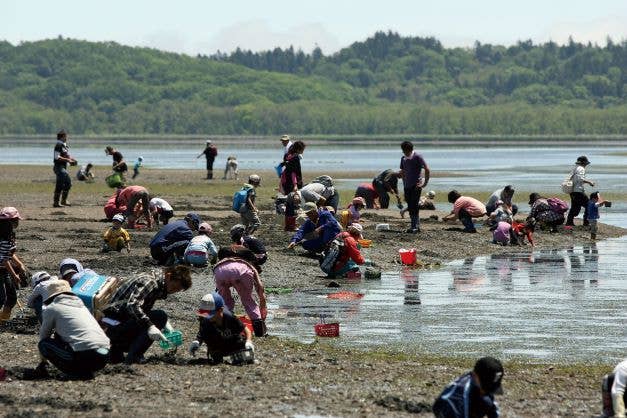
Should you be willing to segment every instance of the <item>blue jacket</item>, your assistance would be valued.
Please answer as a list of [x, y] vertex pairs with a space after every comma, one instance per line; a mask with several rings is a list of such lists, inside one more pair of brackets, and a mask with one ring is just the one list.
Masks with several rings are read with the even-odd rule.
[[322, 227], [321, 234], [320, 232], [321, 241], [325, 244], [331, 241], [335, 236], [341, 232], [341, 228], [338, 222], [329, 211], [323, 210], [318, 210], [318, 220], [316, 224], [309, 219], [297, 230], [291, 240], [291, 242], [298, 242], [302, 240], [304, 236], [312, 232], [318, 227]]
[[468, 372], [455, 380], [448, 385], [436, 400], [433, 406], [433, 412], [436, 417], [447, 418], [477, 418], [486, 416], [489, 418], [496, 418], [500, 417], [500, 412], [497, 404], [494, 400], [493, 395], [481, 395], [480, 388], [474, 381], [472, 376], [472, 372]]
[[179, 220], [174, 222], [173, 222], [166, 225], [154, 236], [149, 245], [152, 248], [158, 247], [165, 253], [173, 249], [182, 246], [187, 246], [193, 236], [193, 232], [189, 227], [185, 220]]

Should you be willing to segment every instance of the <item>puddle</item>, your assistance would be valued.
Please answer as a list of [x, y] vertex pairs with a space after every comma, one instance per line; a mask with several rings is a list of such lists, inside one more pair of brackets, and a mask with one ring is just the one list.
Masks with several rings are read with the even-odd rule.
[[381, 280], [348, 284], [341, 289], [364, 294], [363, 298], [354, 300], [328, 299], [325, 295], [338, 289], [325, 289], [318, 292], [298, 292], [287, 295], [273, 295], [269, 297], [269, 332], [309, 343], [315, 338], [313, 328], [320, 320], [340, 322], [340, 337], [333, 342], [342, 346], [358, 346], [366, 348], [389, 348], [397, 351], [478, 356], [488, 353], [506, 358], [522, 358], [561, 362], [576, 360], [616, 361], [624, 356], [627, 316], [623, 303], [627, 298], [627, 263], [623, 255], [627, 253], [627, 237], [560, 250], [470, 258], [453, 262], [435, 271], [404, 270], [384, 273]]

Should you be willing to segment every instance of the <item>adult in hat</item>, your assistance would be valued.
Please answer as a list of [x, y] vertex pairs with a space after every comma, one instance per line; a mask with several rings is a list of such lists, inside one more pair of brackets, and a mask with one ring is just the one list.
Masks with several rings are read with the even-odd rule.
[[587, 184], [594, 188], [594, 183], [586, 178], [586, 168], [590, 163], [587, 156], [583, 155], [578, 157], [575, 163], [575, 166], [571, 172], [570, 175], [573, 185], [573, 190], [570, 194], [571, 202], [570, 208], [567, 217], [565, 226], [574, 226], [574, 218], [578, 216], [583, 206], [584, 209], [583, 225], [586, 226], [589, 224], [588, 219], [588, 204], [589, 198], [585, 192], [584, 185]]
[[332, 240], [340, 233], [341, 229], [340, 224], [328, 210], [324, 209], [319, 209], [315, 203], [311, 202], [307, 202], [304, 206], [304, 211], [307, 217], [305, 223], [295, 232], [287, 248], [293, 248], [297, 245], [301, 245], [305, 250], [315, 253], [321, 253]]
[[358, 223], [353, 223], [347, 226], [347, 231], [341, 232], [336, 239], [342, 240], [344, 248], [340, 253], [332, 269], [331, 277], [343, 277], [350, 271], [355, 271], [359, 269], [358, 266], [365, 263], [365, 259], [361, 253], [358, 246], [358, 240], [363, 238], [363, 226]]
[[38, 367], [39, 371], [45, 370], [48, 361], [65, 373], [72, 377], [83, 378], [93, 378], [93, 373], [105, 367], [109, 360], [110, 341], [98, 323], [78, 297], [72, 293], [69, 283], [63, 280], [57, 280], [51, 282], [47, 287], [43, 302], [42, 323], [40, 329], [39, 351], [43, 359]]
[[186, 249], [194, 235], [194, 231], [197, 231], [202, 221], [196, 213], [188, 213], [184, 219], [175, 221], [167, 224], [162, 229], [158, 231], [149, 244], [152, 258], [156, 260], [159, 265], [171, 265], [175, 262], [177, 258], [182, 258]]
[[503, 366], [498, 359], [491, 357], [483, 357], [476, 362], [473, 370], [466, 373], [456, 379], [446, 387], [436, 400], [433, 406], [433, 412], [436, 417], [464, 417], [468, 416], [479, 417], [496, 417], [500, 416], [499, 408], [494, 399], [494, 395], [503, 393], [501, 383], [504, 372]]
[[225, 307], [224, 299], [216, 292], [212, 292], [204, 295], [201, 300], [196, 314], [199, 320], [199, 330], [196, 339], [189, 345], [189, 352], [193, 357], [203, 343], [207, 345], [207, 354], [209, 361], [213, 364], [221, 363], [224, 357], [245, 349], [255, 350], [252, 341], [252, 333], [246, 326]]
[[69, 192], [72, 186], [71, 179], [67, 171], [67, 165], [69, 164], [73, 166], [77, 165], [77, 161], [69, 154], [69, 148], [67, 144], [67, 134], [65, 130], [62, 130], [57, 133], [57, 140], [54, 148], [53, 159], [53, 170], [56, 176], [56, 181], [53, 199], [53, 207], [70, 206], [67, 200]]
[[206, 165], [207, 175], [206, 179], [213, 179], [213, 165], [216, 158], [218, 154], [218, 150], [216, 146], [212, 142], [212, 140], [206, 140], [205, 148], [197, 157], [197, 159], [204, 155], [206, 159]]
[[189, 289], [192, 284], [190, 267], [182, 265], [172, 267], [167, 267], [158, 272], [147, 275], [137, 275], [125, 281], [113, 296], [104, 312], [103, 322], [109, 325], [106, 331], [107, 335], [111, 340], [111, 362], [118, 363], [123, 361], [127, 364], [140, 363], [144, 362], [144, 354], [150, 347], [154, 341], [167, 341], [161, 330], [173, 330], [165, 311], [153, 308], [157, 300], [166, 300], [168, 295]]

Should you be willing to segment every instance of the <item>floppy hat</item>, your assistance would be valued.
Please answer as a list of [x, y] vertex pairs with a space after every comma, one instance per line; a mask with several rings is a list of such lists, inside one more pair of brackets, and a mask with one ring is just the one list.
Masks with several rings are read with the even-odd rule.
[[71, 272], [72, 274], [78, 273], [83, 271], [83, 268], [80, 262], [72, 258], [64, 258], [60, 263], [59, 267], [60, 273], [62, 277], [66, 275]]
[[587, 157], [588, 156], [582, 155], [577, 158], [576, 163], [582, 164], [585, 165], [589, 165], [590, 163], [590, 162]]
[[51, 276], [48, 272], [44, 271], [40, 271], [35, 273], [31, 276], [31, 288], [34, 288], [39, 284], [46, 281], [51, 280], [57, 280], [57, 276]]
[[224, 307], [224, 301], [222, 297], [216, 292], [212, 292], [204, 295], [201, 299], [197, 312], [197, 315], [205, 318], [210, 319], [216, 314], [219, 309]]
[[481, 388], [485, 391], [492, 394], [503, 394], [501, 383], [504, 371], [503, 367], [500, 361], [492, 357], [483, 357], [478, 360], [475, 365], [473, 370], [480, 382]]
[[72, 293], [72, 290], [68, 282], [64, 280], [58, 280], [51, 283], [47, 288], [46, 294], [44, 298], [44, 303], [46, 302], [55, 296], [64, 293]]
[[0, 219], [23, 219], [20, 215], [18, 211], [15, 207], [5, 207], [0, 210]]
[[306, 202], [304, 205], [303, 209], [305, 213], [316, 211], [317, 213], [318, 208], [316, 204], [312, 202]]
[[363, 227], [361, 224], [357, 223], [353, 223], [349, 225], [348, 225], [347, 229], [349, 232], [353, 231], [357, 233], [361, 239], [362, 237], [363, 239], [362, 231], [363, 233]]

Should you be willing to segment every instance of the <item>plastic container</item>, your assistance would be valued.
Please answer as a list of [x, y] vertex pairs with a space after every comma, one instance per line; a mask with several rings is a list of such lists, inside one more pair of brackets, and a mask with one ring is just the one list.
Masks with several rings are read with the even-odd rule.
[[416, 256], [416, 251], [415, 247], [410, 249], [399, 249], [399, 253], [401, 261], [402, 264], [407, 265], [412, 265], [416, 264], [417, 259]]
[[390, 224], [386, 223], [380, 223], [382, 224], [377, 224], [375, 228], [376, 231], [390, 230]]
[[170, 332], [165, 331], [163, 334], [167, 339], [169, 341], [160, 341], [159, 344], [163, 350], [167, 350], [174, 349], [182, 344], [183, 340], [182, 332], [178, 330], [174, 330]]
[[314, 325], [314, 330], [316, 335], [320, 337], [339, 337], [339, 331], [340, 325], [336, 322], [332, 323], [321, 323]]
[[368, 239], [358, 239], [358, 242], [360, 246], [364, 248], [368, 248], [371, 246], [372, 242], [372, 240]]
[[228, 356], [224, 360], [228, 363], [233, 365], [254, 364], [254, 352], [250, 349], [245, 349], [236, 352]]
[[246, 315], [239, 315], [238, 318], [244, 325], [247, 329], [248, 328], [251, 333], [253, 333], [253, 328], [251, 319]]

